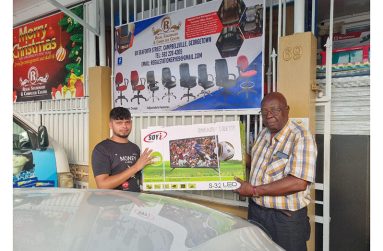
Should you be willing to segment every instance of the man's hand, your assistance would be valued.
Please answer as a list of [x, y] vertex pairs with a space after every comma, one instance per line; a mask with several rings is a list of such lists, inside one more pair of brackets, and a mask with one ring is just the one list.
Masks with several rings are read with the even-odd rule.
[[153, 150], [147, 148], [146, 147], [144, 151], [140, 156], [140, 157], [137, 161], [134, 166], [137, 168], [137, 172], [143, 169], [146, 165], [151, 164], [153, 163], [153, 159], [156, 157], [151, 156], [151, 154]]
[[241, 186], [237, 189], [234, 190], [234, 192], [235, 192], [242, 196], [251, 197], [253, 196], [253, 187], [250, 183], [239, 178], [238, 177], [234, 177], [235, 180], [241, 184]]

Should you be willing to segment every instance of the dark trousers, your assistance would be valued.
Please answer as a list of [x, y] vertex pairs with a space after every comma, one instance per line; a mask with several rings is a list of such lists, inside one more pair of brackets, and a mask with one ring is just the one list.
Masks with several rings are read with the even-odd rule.
[[248, 216], [248, 220], [263, 229], [272, 239], [276, 243], [288, 251], [307, 251], [306, 241], [310, 238], [310, 226], [309, 219], [307, 215], [307, 207], [294, 211], [281, 210], [263, 207], [258, 205], [250, 198], [249, 201]]

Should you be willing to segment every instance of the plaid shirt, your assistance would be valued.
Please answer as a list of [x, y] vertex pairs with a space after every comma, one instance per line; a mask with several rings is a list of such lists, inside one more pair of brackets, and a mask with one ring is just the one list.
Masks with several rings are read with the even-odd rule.
[[310, 182], [305, 191], [283, 196], [263, 196], [256, 198], [252, 198], [256, 204], [270, 208], [290, 210], [295, 211], [304, 207], [310, 203], [310, 189], [311, 185], [315, 180], [315, 170], [317, 151], [315, 140], [311, 133], [302, 127], [289, 120], [284, 127], [274, 137], [270, 143], [271, 133], [266, 127], [261, 131], [251, 151], [252, 161], [251, 160], [250, 183], [256, 186], [270, 183], [274, 181], [279, 180], [289, 175], [291, 175]]

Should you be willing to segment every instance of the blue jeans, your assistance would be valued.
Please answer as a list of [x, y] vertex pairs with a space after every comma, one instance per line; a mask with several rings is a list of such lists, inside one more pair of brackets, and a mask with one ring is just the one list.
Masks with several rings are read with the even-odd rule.
[[263, 207], [258, 205], [250, 198], [249, 200], [248, 215], [248, 220], [253, 223], [261, 227], [271, 238], [276, 243], [288, 251], [307, 251], [306, 241], [310, 238], [310, 227], [309, 218], [307, 215], [307, 207], [301, 209], [296, 211], [281, 210], [277, 209]]

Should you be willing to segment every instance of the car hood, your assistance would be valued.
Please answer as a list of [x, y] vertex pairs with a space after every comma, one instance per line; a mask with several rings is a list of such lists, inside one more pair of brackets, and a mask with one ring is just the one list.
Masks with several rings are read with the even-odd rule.
[[14, 250], [141, 250], [234, 250], [283, 250], [277, 245], [258, 227], [238, 217], [228, 215], [201, 205], [182, 200], [154, 194], [136, 193], [111, 190], [74, 189], [54, 188], [34, 188], [30, 189], [14, 189], [14, 234]]

